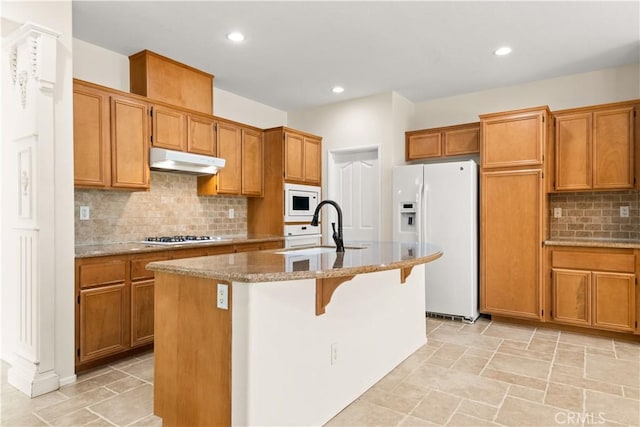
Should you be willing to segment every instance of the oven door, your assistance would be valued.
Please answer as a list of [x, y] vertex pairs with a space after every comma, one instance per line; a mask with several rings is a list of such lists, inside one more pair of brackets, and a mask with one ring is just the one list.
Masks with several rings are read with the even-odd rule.
[[285, 240], [285, 248], [295, 248], [307, 246], [316, 246], [320, 245], [321, 241], [321, 234], [315, 234], [313, 235], [306, 235], [286, 236], [284, 240]]

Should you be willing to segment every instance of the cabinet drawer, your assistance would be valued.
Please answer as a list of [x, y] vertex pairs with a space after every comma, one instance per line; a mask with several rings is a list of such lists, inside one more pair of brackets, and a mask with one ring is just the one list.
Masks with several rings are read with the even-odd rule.
[[99, 263], [80, 265], [78, 271], [80, 288], [84, 288], [99, 285], [111, 284], [113, 283], [124, 282], [126, 277], [126, 262], [122, 259], [118, 259], [114, 260]]
[[553, 251], [552, 256], [552, 268], [566, 268], [597, 271], [609, 271], [633, 273], [635, 268], [635, 254], [591, 252], [566, 251]]
[[158, 261], [162, 261], [167, 259], [167, 256], [163, 253], [162, 255], [158, 255], [150, 256], [150, 255], [132, 259], [131, 262], [131, 281], [146, 279], [154, 278], [154, 272], [146, 269], [146, 265], [151, 262]]

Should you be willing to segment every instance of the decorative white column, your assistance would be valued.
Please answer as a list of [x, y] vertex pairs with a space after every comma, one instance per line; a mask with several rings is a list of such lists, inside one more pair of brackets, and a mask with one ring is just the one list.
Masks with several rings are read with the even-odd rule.
[[7, 124], [9, 139], [4, 141], [3, 206], [7, 219], [5, 223], [2, 268], [5, 273], [3, 286], [11, 287], [17, 313], [12, 365], [8, 374], [8, 383], [32, 397], [58, 389], [60, 381], [55, 369], [55, 267], [56, 263], [54, 217], [55, 188], [54, 159], [55, 138], [54, 129], [54, 89], [56, 82], [56, 53], [58, 32], [31, 23], [27, 23], [5, 39], [4, 45], [9, 56], [10, 99]]

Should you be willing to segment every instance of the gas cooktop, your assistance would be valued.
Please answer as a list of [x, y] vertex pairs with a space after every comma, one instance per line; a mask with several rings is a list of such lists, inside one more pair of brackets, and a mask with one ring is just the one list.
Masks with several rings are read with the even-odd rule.
[[180, 235], [176, 236], [170, 236], [150, 237], [146, 237], [142, 243], [156, 245], [182, 245], [187, 244], [210, 243], [223, 241], [230, 240], [229, 238], [225, 238], [218, 236], [206, 236], [184, 235]]

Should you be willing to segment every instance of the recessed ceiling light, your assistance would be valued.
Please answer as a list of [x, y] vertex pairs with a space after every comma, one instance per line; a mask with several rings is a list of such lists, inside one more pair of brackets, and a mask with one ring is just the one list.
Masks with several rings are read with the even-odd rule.
[[504, 46], [497, 49], [492, 53], [497, 56], [501, 56], [508, 55], [512, 50], [511, 48], [507, 46]]
[[337, 94], [340, 93], [344, 92], [344, 88], [340, 86], [336, 86], [332, 88], [332, 92]]
[[236, 42], [240, 42], [244, 41], [245, 38], [243, 34], [239, 32], [232, 32], [228, 34], [227, 34], [226, 38], [231, 41]]

